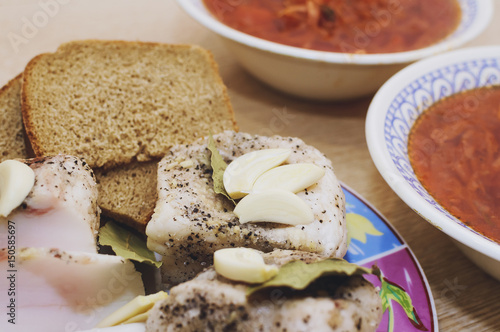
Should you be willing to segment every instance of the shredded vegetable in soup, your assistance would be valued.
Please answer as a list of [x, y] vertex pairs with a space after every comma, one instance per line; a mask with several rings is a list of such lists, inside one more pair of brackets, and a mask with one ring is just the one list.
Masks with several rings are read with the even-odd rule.
[[206, 6], [221, 22], [233, 28], [254, 36], [275, 42], [297, 47], [323, 51], [357, 53], [386, 53], [408, 51], [428, 46], [441, 40], [447, 36], [458, 26], [461, 16], [460, 6], [456, 0], [204, 0]]
[[500, 86], [486, 88], [482, 88], [454, 95], [437, 103], [424, 112], [417, 120], [410, 133], [408, 149], [411, 163], [417, 177], [426, 189], [445, 209], [472, 228], [495, 241], [500, 242]]

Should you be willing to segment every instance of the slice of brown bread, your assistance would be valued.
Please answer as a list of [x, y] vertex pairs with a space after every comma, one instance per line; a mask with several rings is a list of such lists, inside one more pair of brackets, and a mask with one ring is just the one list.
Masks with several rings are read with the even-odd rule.
[[25, 69], [22, 98], [22, 109], [27, 132], [37, 156], [58, 153], [70, 153], [85, 157], [94, 168], [99, 188], [99, 203], [103, 215], [128, 225], [143, 232], [153, 212], [156, 201], [156, 155], [163, 156], [172, 145], [189, 143], [211, 131], [216, 133], [237, 128], [232, 107], [212, 56], [208, 51], [196, 46], [113, 41], [74, 41], [63, 45], [55, 53], [40, 55], [32, 60]]
[[197, 46], [134, 42], [86, 40], [62, 44], [55, 53], [41, 54], [30, 61], [25, 69], [22, 92], [22, 112], [26, 131], [36, 156], [64, 153], [85, 157], [91, 167], [109, 168], [135, 161], [147, 161], [164, 156], [172, 145], [191, 141], [210, 132], [218, 132], [235, 127], [234, 114], [224, 85], [218, 73], [218, 69], [210, 52]]
[[99, 204], [103, 215], [114, 220], [122, 223], [134, 228], [140, 232], [145, 233], [145, 228], [153, 213], [157, 198], [157, 161], [141, 162], [135, 162], [112, 169], [106, 170], [100, 168], [95, 170], [96, 177], [99, 191]]
[[23, 126], [21, 111], [20, 95], [22, 79], [22, 73], [7, 83], [4, 87], [0, 89], [0, 162], [9, 159], [13, 159], [17, 158], [24, 159], [28, 158], [24, 137]]

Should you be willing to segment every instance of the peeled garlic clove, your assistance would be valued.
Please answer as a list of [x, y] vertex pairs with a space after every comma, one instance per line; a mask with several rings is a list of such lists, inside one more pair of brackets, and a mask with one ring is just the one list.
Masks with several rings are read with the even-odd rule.
[[259, 192], [254, 192], [244, 197], [235, 207], [234, 212], [239, 219], [240, 223], [253, 222], [273, 222], [292, 225], [307, 224], [312, 223], [314, 219], [314, 215], [311, 209], [300, 197], [289, 191], [276, 189]]
[[218, 250], [214, 254], [214, 266], [217, 273], [229, 279], [236, 281], [240, 281], [250, 283], [262, 283], [274, 277], [278, 272], [278, 267], [265, 264], [264, 260], [260, 253], [256, 250], [247, 248], [227, 248]]
[[146, 330], [146, 324], [144, 323], [126, 323], [128, 324], [124, 324], [116, 326], [103, 328], [94, 328], [87, 330], [78, 332], [145, 332]]
[[290, 149], [264, 149], [250, 152], [239, 157], [229, 164], [224, 172], [223, 181], [225, 189], [231, 198], [236, 199], [241, 198], [250, 192], [256, 179], [262, 174], [270, 169], [283, 163], [288, 158], [291, 153]]
[[167, 293], [163, 291], [146, 296], [140, 295], [136, 297], [125, 305], [114, 312], [99, 323], [96, 327], [100, 328], [109, 327], [121, 324], [145, 321], [147, 318], [147, 312], [153, 307], [155, 303], [168, 297]]
[[31, 191], [35, 181], [35, 176], [34, 172], [30, 167], [23, 163], [15, 160], [6, 160], [0, 164], [0, 216], [6, 217], [17, 207], [21, 204]]
[[270, 189], [282, 189], [296, 193], [307, 188], [316, 183], [326, 174], [324, 169], [311, 163], [299, 163], [297, 164], [293, 164], [285, 165], [273, 168], [267, 171], [257, 178], [256, 182], [254, 184], [252, 191], [262, 191]]

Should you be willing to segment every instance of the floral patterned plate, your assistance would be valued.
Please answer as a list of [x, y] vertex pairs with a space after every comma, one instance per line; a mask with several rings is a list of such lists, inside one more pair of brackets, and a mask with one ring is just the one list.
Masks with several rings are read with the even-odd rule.
[[376, 332], [388, 332], [403, 331], [407, 332], [420, 331], [438, 331], [438, 321], [433, 299], [427, 280], [417, 260], [407, 244], [385, 218], [378, 211], [351, 189], [343, 185], [346, 201], [347, 225], [349, 233], [350, 243], [345, 259], [350, 262], [369, 267], [375, 264], [380, 268], [383, 277], [381, 282], [378, 278], [371, 276], [366, 277], [375, 285], [380, 287], [384, 313], [382, 321]]

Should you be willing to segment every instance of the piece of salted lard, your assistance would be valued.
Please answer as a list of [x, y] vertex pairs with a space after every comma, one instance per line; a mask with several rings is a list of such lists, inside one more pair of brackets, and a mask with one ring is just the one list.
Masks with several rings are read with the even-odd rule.
[[0, 248], [8, 248], [8, 235], [16, 236], [16, 247], [46, 247], [95, 253], [97, 252], [96, 239], [99, 223], [99, 208], [97, 204], [97, 188], [93, 172], [87, 164], [81, 159], [73, 156], [58, 155], [53, 157], [49, 157], [21, 160], [32, 168], [35, 174], [35, 183], [31, 191], [20, 207], [16, 209], [6, 218], [0, 218]]
[[[14, 254], [6, 249], [0, 249], [0, 269], [8, 275], [0, 279], [0, 287], [11, 300], [4, 303], [7, 308], [7, 314], [0, 322], [0, 331], [35, 331], [39, 332], [68, 331], [78, 331], [93, 328], [104, 318], [139, 295], [145, 295], [140, 272], [136, 271], [133, 263], [117, 256], [67, 251], [45, 248], [21, 248]], [[7, 272], [13, 270], [11, 263], [14, 264], [14, 272]], [[7, 306], [12, 303], [12, 309]], [[11, 295], [6, 294], [10, 289]]]
[[158, 171], [158, 199], [154, 214], [147, 227], [148, 247], [163, 256], [162, 275], [162, 282], [167, 285], [180, 283], [193, 277], [204, 268], [212, 264], [213, 253], [218, 249], [229, 247], [247, 247], [269, 252], [275, 248], [299, 250], [317, 253], [325, 257], [343, 257], [347, 248], [347, 242], [345, 218], [345, 198], [340, 185], [333, 171], [331, 163], [321, 152], [297, 138], [276, 136], [268, 137], [228, 131], [214, 136], [218, 150], [227, 163], [244, 154], [256, 150], [275, 148], [284, 148], [292, 151], [287, 163], [312, 163], [324, 169], [325, 174], [318, 183], [296, 194], [310, 206], [314, 215], [314, 221], [306, 225], [287, 225], [271, 223], [249, 223], [241, 224], [233, 211], [235, 205], [223, 196], [214, 192], [210, 162], [210, 152], [207, 147], [207, 139], [201, 139], [192, 144], [173, 147], [168, 155], [160, 161]]
[[[302, 291], [294, 291], [283, 288], [276, 288], [254, 298], [245, 296], [249, 284], [231, 281], [217, 274], [212, 266], [191, 280], [172, 288], [168, 298], [155, 304], [149, 316], [146, 326], [147, 331], [177, 332], [192, 331], [227, 331], [242, 332], [265, 331], [285, 331], [289, 332], [308, 331], [323, 332], [346, 331], [375, 331], [382, 318], [382, 304], [376, 288], [361, 276], [355, 276], [347, 278], [325, 278], [317, 280], [315, 285], [309, 287]], [[296, 251], [277, 250], [263, 255], [265, 263], [281, 265], [294, 260], [301, 260], [308, 263], [320, 259], [319, 255]]]

